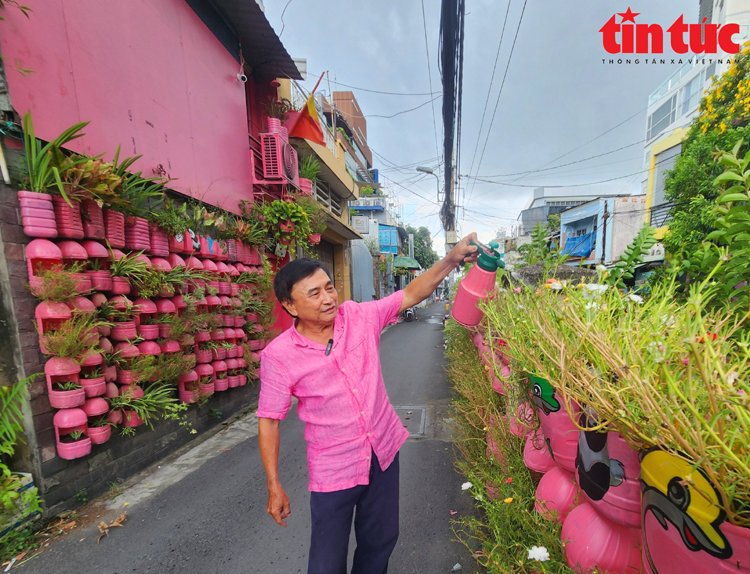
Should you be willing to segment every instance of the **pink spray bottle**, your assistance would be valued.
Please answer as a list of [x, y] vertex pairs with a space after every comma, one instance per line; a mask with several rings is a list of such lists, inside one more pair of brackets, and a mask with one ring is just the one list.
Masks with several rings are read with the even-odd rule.
[[466, 327], [473, 327], [479, 324], [483, 316], [482, 312], [478, 307], [478, 303], [487, 298], [488, 294], [495, 288], [496, 280], [496, 273], [498, 268], [504, 268], [503, 254], [498, 251], [499, 244], [494, 241], [487, 246], [482, 244], [472, 243], [478, 247], [478, 256], [476, 264], [472, 267], [464, 279], [460, 282], [452, 309], [452, 316], [457, 322]]

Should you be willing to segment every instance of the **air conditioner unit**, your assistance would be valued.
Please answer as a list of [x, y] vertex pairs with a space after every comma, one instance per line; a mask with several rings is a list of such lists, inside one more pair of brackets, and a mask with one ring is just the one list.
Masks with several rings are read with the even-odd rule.
[[260, 133], [261, 147], [261, 155], [263, 171], [263, 177], [267, 180], [282, 183], [290, 183], [299, 187], [298, 158], [296, 150], [283, 137], [282, 133]]

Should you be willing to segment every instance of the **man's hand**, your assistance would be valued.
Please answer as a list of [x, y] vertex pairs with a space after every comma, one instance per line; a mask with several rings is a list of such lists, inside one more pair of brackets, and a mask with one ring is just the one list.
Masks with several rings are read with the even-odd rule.
[[477, 235], [476, 232], [472, 232], [460, 240], [450, 251], [446, 256], [446, 260], [450, 263], [452, 267], [456, 267], [464, 263], [476, 261], [476, 259], [478, 248], [476, 245], [472, 245], [471, 242], [478, 243]]
[[291, 511], [289, 499], [281, 484], [275, 484], [268, 487], [268, 497], [267, 512], [274, 520], [278, 525], [287, 527], [286, 519], [291, 515]]

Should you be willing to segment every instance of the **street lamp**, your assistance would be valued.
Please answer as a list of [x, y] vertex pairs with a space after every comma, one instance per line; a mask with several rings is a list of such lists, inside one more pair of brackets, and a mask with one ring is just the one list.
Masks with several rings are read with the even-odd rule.
[[439, 178], [437, 174], [430, 168], [422, 166], [416, 167], [416, 171], [434, 176], [436, 178], [437, 194], [437, 201], [440, 202], [440, 191]]

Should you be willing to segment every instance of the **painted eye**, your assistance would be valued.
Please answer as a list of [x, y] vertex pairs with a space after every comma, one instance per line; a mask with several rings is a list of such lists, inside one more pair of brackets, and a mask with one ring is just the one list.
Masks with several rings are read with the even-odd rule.
[[534, 384], [533, 389], [533, 394], [537, 397], [541, 397], [542, 395], [542, 390], [540, 385], [536, 384]]
[[684, 485], [679, 477], [674, 477], [669, 482], [667, 491], [668, 497], [674, 504], [683, 510], [687, 509], [690, 503], [690, 494], [688, 488]]

